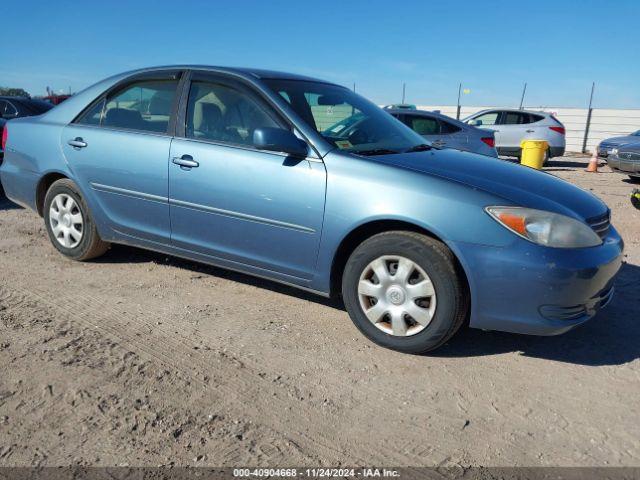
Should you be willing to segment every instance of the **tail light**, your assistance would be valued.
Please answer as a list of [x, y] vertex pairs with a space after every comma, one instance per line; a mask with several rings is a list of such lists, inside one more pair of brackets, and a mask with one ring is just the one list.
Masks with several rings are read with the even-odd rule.
[[565, 135], [566, 133], [566, 131], [564, 127], [556, 126], [551, 126], [550, 129], [556, 132], [562, 134], [560, 135]]
[[481, 140], [490, 147], [493, 148], [495, 147], [495, 141], [494, 137], [485, 137], [481, 138]]
[[8, 130], [5, 125], [5, 127], [2, 128], [1, 145], [3, 151], [4, 151], [6, 146], [8, 135]]

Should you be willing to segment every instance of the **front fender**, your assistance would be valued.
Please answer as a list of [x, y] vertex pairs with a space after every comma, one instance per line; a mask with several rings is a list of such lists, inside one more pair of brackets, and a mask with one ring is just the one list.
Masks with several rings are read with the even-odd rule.
[[[324, 224], [317, 266], [317, 283], [314, 288], [323, 291], [330, 291], [331, 265], [341, 243], [354, 230], [368, 223], [384, 220], [401, 221], [425, 230], [442, 240], [457, 255], [461, 255], [455, 244], [461, 242], [502, 247], [513, 242], [513, 235], [496, 223], [483, 209], [489, 205], [511, 205], [512, 203], [482, 190], [440, 177], [383, 164], [371, 160], [338, 153], [330, 153], [324, 160], [327, 168], [327, 192]], [[459, 258], [461, 265], [465, 266], [464, 259]]]

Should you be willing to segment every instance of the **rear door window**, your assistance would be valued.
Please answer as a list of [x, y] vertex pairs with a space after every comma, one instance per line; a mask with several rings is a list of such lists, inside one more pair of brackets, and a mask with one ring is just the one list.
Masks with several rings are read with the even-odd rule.
[[430, 117], [425, 116], [405, 115], [405, 123], [413, 130], [417, 133], [421, 135], [436, 135], [440, 133], [440, 125], [437, 119]]
[[520, 112], [512, 112], [508, 111], [504, 113], [503, 118], [500, 124], [507, 125], [515, 125], [529, 123], [528, 118], [528, 114], [524, 114]]
[[106, 100], [102, 99], [92, 107], [83, 114], [76, 122], [76, 123], [84, 125], [88, 125], [99, 126], [101, 123], [105, 101]]
[[143, 80], [132, 83], [109, 95], [92, 106], [79, 117], [75, 123], [121, 129], [161, 133], [167, 133], [169, 123], [175, 103], [178, 80], [173, 78], [165, 80]]
[[154, 80], [150, 81], [143, 81], [134, 83], [107, 99], [102, 118], [102, 125], [107, 127], [128, 129], [163, 133], [167, 132], [178, 82], [177, 80]]

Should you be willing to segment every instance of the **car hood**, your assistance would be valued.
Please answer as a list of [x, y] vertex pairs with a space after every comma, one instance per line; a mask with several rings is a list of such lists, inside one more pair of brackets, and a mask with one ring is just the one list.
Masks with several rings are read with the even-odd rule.
[[510, 204], [550, 211], [585, 220], [605, 214], [608, 210], [607, 206], [594, 195], [572, 184], [550, 174], [507, 161], [481, 155], [447, 149], [371, 157], [377, 161], [458, 182], [473, 188], [480, 189], [492, 195], [500, 197]]
[[630, 143], [636, 143], [640, 142], [640, 137], [638, 136], [629, 135], [627, 136], [614, 137], [603, 140], [601, 143], [608, 145], [622, 145]]

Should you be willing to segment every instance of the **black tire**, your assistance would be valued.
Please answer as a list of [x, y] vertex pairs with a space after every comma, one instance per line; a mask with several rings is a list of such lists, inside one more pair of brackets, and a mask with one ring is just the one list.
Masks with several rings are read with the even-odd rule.
[[[425, 235], [414, 232], [400, 231], [391, 231], [378, 234], [368, 239], [358, 246], [351, 255], [346, 264], [342, 280], [342, 291], [344, 303], [349, 314], [356, 327], [368, 338], [381, 346], [402, 352], [415, 354], [424, 353], [438, 348], [450, 339], [464, 323], [469, 309], [469, 296], [458, 269], [454, 255], [443, 243]], [[430, 322], [423, 330], [408, 336], [398, 336], [387, 333], [376, 326], [369, 320], [360, 304], [358, 289], [360, 277], [371, 262], [380, 257], [395, 255], [407, 258], [424, 270], [432, 282], [437, 300], [436, 307]]]
[[[80, 261], [84, 261], [101, 256], [109, 249], [110, 244], [102, 240], [99, 236], [89, 209], [81, 194], [75, 184], [70, 179], [60, 179], [52, 184], [46, 193], [43, 211], [45, 224], [50, 240], [55, 248], [64, 255], [74, 260]], [[73, 199], [82, 216], [82, 234], [78, 244], [69, 249], [60, 243], [53, 231], [52, 223], [50, 217], [51, 205], [55, 198], [61, 194], [67, 195]]]
[[550, 148], [548, 148], [545, 153], [545, 155], [543, 161], [543, 167], [548, 166], [548, 163], [551, 158], [551, 153]]

